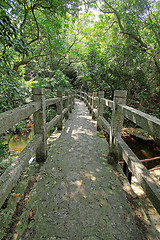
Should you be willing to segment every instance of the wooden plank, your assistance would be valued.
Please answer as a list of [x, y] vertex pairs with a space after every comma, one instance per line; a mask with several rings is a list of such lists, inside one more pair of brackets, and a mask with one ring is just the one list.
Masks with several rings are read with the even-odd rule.
[[41, 103], [39, 102], [31, 102], [31, 103], [24, 105], [20, 107], [16, 108], [12, 110], [10, 110], [0, 114], [0, 123], [1, 121], [0, 128], [0, 134], [4, 133], [5, 131], [9, 129], [13, 126], [26, 118], [37, 111], [41, 108]]
[[16, 183], [22, 172], [27, 165], [29, 165], [29, 161], [38, 147], [42, 140], [43, 136], [39, 134], [38, 134], [33, 137], [33, 138], [14, 161], [1, 176], [0, 179], [0, 207], [2, 206], [5, 200], [12, 189]]
[[118, 138], [118, 144], [122, 153], [123, 158], [128, 165], [135, 176], [138, 180], [139, 183], [142, 187], [158, 212], [160, 215], [160, 186], [156, 181], [154, 178], [146, 168], [140, 161], [138, 158], [123, 140], [124, 139]]
[[61, 101], [60, 100], [58, 97], [57, 97], [53, 98], [51, 98], [46, 100], [46, 107], [49, 107], [47, 106], [55, 104]]
[[112, 109], [113, 107], [113, 101], [103, 98], [102, 99], [103, 104], [104, 104]]
[[47, 133], [56, 125], [61, 118], [61, 115], [56, 115], [50, 122], [46, 124]]
[[102, 125], [107, 132], [109, 135], [110, 133], [110, 129], [111, 127], [109, 123], [104, 117], [101, 116], [99, 117]]
[[125, 105], [118, 104], [117, 109], [120, 112], [127, 118], [142, 128], [148, 132], [153, 136], [160, 138], [160, 120], [158, 118], [151, 116], [150, 115], [137, 110], [131, 107], [129, 107]]

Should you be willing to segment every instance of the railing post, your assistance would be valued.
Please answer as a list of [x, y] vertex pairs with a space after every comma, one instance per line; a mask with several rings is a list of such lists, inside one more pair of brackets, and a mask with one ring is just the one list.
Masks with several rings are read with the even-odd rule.
[[117, 157], [116, 156], [115, 162], [118, 161], [118, 151], [117, 143], [116, 139], [119, 137], [121, 137], [121, 132], [122, 132], [124, 116], [119, 112], [117, 110], [117, 104], [126, 104], [127, 91], [125, 90], [115, 90], [114, 93], [113, 103], [112, 118], [111, 122], [110, 139], [110, 152], [116, 153], [115, 154]]
[[80, 100], [84, 101], [83, 100], [83, 92], [81, 90], [81, 96]]
[[89, 100], [90, 100], [89, 96], [90, 92], [88, 92], [87, 97], [87, 106], [89, 110]]
[[71, 104], [73, 110], [74, 108], [74, 95], [72, 91], [71, 93]]
[[70, 91], [69, 96], [69, 110], [71, 114], [72, 112], [72, 100], [71, 97], [72, 99], [71, 93]]
[[90, 92], [88, 92], [88, 109], [89, 111], [90, 101]]
[[61, 115], [61, 117], [57, 124], [57, 128], [58, 130], [62, 130], [62, 124], [63, 126], [62, 120], [62, 116], [63, 106], [62, 95], [62, 91], [57, 91], [57, 97], [60, 98], [60, 102], [57, 103], [57, 114], [60, 115]]
[[101, 126], [99, 118], [99, 116], [103, 116], [104, 108], [101, 98], [104, 98], [104, 91], [99, 91], [98, 94], [99, 99], [98, 100], [98, 111], [97, 126], [97, 131], [100, 131], [101, 130]]
[[84, 92], [84, 102], [86, 105], [86, 92]]
[[84, 95], [85, 99], [85, 103], [87, 107], [87, 92], [85, 92]]
[[33, 95], [32, 100], [36, 102], [41, 102], [41, 109], [36, 112], [33, 114], [34, 118], [34, 134], [41, 134], [43, 135], [43, 139], [36, 151], [36, 161], [39, 162], [43, 162], [46, 160], [47, 156], [47, 140], [46, 123], [46, 111], [45, 94], [45, 89], [41, 88], [33, 88], [32, 91]]
[[91, 115], [92, 103], [92, 93], [90, 91], [89, 96], [89, 111]]
[[86, 91], [86, 106], [88, 106], [88, 93]]
[[95, 119], [94, 109], [96, 108], [96, 102], [95, 98], [97, 95], [97, 93], [95, 92], [93, 92], [92, 99], [92, 119], [96, 120]]
[[69, 118], [69, 94], [66, 90], [65, 95], [66, 97], [67, 95], [67, 99], [65, 100], [64, 107], [67, 108], [68, 108], [68, 111], [66, 112], [65, 117], [67, 120]]

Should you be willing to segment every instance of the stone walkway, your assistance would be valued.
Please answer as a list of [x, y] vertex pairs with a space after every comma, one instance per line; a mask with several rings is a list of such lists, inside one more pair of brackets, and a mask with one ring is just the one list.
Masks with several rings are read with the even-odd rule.
[[[37, 186], [32, 190], [30, 199], [25, 208], [17, 227], [17, 239], [28, 240], [28, 239], [37, 240], [43, 239], [46, 240], [97, 240], [101, 239], [108, 240], [138, 240], [143, 238], [135, 223], [133, 215], [129, 204], [127, 201], [125, 193], [122, 189], [121, 184], [114, 172], [112, 166], [108, 164], [106, 158], [103, 154], [106, 154], [108, 146], [106, 140], [98, 137], [96, 130], [95, 121], [92, 120], [84, 103], [76, 101], [75, 109], [70, 119], [67, 123], [59, 139], [50, 144], [48, 159], [41, 169]], [[32, 220], [28, 220], [28, 216], [32, 211], [33, 210]]]

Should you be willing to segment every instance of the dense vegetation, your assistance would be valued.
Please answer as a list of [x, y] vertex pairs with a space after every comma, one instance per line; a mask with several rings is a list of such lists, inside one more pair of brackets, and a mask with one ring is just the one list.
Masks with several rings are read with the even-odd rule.
[[[86, 0], [1, 0], [0, 7], [0, 113], [24, 104], [31, 100], [31, 87], [42, 87], [46, 88], [46, 97], [52, 97], [57, 89], [82, 89], [86, 91], [93, 91], [104, 90], [107, 98], [112, 98], [115, 89], [126, 89], [128, 92], [128, 97], [127, 104], [156, 116], [160, 118], [160, 6], [160, 2], [156, 0], [100, 0], [98, 1]], [[8, 145], [0, 141], [0, 156], [2, 157], [8, 150]], [[48, 119], [54, 110], [48, 112]], [[21, 130], [23, 124], [17, 127]], [[18, 130], [15, 127], [13, 131]]]
[[50, 90], [50, 94], [59, 88], [65, 88], [69, 89], [82, 87], [85, 90], [105, 90], [108, 98], [112, 96], [114, 89], [127, 89], [129, 102], [140, 109], [148, 111], [158, 116], [158, 102], [160, 102], [159, 91], [160, 87], [160, 64], [159, 60], [160, 56], [160, 5], [159, 1], [147, 0], [129, 0], [125, 1], [109, 0], [96, 1], [62, 0], [58, 1], [34, 0], [2, 0], [0, 7], [0, 50], [1, 48], [0, 64], [1, 70], [0, 75], [1, 79], [0, 86], [0, 111], [2, 112], [13, 108], [25, 103], [30, 94], [30, 88], [34, 86], [42, 86]]
[[0, 74], [0, 113], [18, 106], [28, 101], [31, 93], [31, 88], [35, 86], [46, 87], [47, 97], [51, 96], [58, 89], [64, 89], [81, 88], [86, 91], [91, 90], [96, 91], [104, 89], [106, 93], [106, 97], [112, 97], [114, 89], [124, 89], [128, 90], [128, 104], [152, 114], [158, 117], [160, 106], [160, 6], [160, 2], [153, 0], [104, 0], [100, 1], [78, 0], [11, 0], [2, 0], [0, 6], [0, 65], [1, 69]]

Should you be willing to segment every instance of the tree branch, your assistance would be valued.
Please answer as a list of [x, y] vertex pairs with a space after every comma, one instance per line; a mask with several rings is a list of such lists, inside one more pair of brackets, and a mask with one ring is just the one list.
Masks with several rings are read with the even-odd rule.
[[29, 45], [38, 40], [39, 40], [39, 28], [37, 20], [34, 13], [34, 7], [31, 7], [32, 14], [34, 18], [35, 24], [36, 22], [37, 30], [37, 37], [31, 41], [30, 40]]
[[141, 38], [134, 33], [126, 31], [122, 24], [119, 14], [116, 9], [115, 9], [105, 0], [104, 1], [109, 8], [110, 9], [113, 11], [109, 13], [114, 13], [118, 21], [118, 23], [119, 27], [123, 34], [127, 35], [131, 37], [133, 39], [143, 47], [147, 49], [148, 47], [141, 39]]
[[47, 56], [51, 54], [46, 54], [44, 55], [36, 55], [28, 59], [23, 59], [14, 65], [13, 69], [17, 72], [19, 67], [23, 65], [25, 65], [29, 63], [34, 59], [41, 57]]
[[66, 58], [67, 54], [71, 49], [74, 45], [77, 40], [76, 36], [73, 42], [69, 47], [65, 54], [62, 56], [61, 57], [58, 62], [58, 66], [59, 66], [61, 61], [62, 61], [63, 58]]
[[24, 3], [24, 11], [25, 9], [24, 17], [23, 21], [20, 26], [20, 31], [22, 35], [22, 29], [26, 22], [26, 21], [28, 14], [28, 10], [25, 5], [25, 1]]
[[[158, 35], [154, 28], [153, 26], [152, 29], [152, 30], [155, 35], [157, 41], [159, 46], [160, 46], [160, 39], [159, 41], [160, 33], [160, 28], [158, 25], [156, 26], [158, 29]], [[146, 4], [146, 5], [148, 12], [148, 16], [149, 20], [153, 25], [153, 21], [150, 15], [150, 10], [148, 5]], [[154, 15], [151, 10], [151, 13], [154, 17]]]

